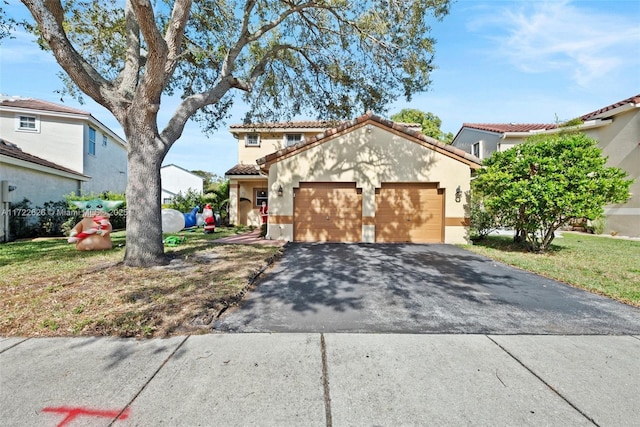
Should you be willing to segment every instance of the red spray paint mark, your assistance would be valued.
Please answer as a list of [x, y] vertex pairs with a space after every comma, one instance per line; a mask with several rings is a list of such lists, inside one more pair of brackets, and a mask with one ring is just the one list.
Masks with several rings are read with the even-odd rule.
[[67, 425], [74, 419], [80, 416], [100, 417], [120, 419], [123, 420], [129, 417], [129, 408], [127, 408], [123, 411], [117, 410], [98, 410], [75, 407], [47, 407], [42, 409], [43, 412], [47, 412], [64, 414], [68, 414], [56, 427], [62, 427]]

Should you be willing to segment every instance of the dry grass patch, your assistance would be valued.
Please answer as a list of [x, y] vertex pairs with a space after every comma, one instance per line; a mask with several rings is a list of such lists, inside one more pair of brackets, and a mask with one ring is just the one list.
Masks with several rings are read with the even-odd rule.
[[107, 335], [131, 337], [151, 337], [210, 332], [217, 314], [229, 305], [238, 301], [252, 279], [281, 252], [279, 248], [263, 246], [227, 245], [211, 244], [211, 237], [187, 234], [187, 243], [166, 250], [172, 260], [168, 266], [145, 269], [125, 267], [121, 262], [124, 251], [124, 232], [113, 237], [115, 249], [104, 252], [77, 252], [63, 240], [19, 242], [0, 245], [0, 336], [42, 336]]

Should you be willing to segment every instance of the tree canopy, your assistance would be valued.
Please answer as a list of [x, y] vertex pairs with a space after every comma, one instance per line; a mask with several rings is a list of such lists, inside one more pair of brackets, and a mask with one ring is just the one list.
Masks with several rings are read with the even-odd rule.
[[503, 152], [496, 152], [484, 162], [485, 168], [479, 171], [477, 179], [473, 181], [473, 191], [481, 193], [486, 210], [500, 220], [501, 225], [513, 227], [526, 233], [526, 240], [533, 251], [545, 251], [553, 240], [555, 231], [572, 220], [584, 218], [593, 220], [604, 216], [603, 207], [608, 204], [625, 202], [630, 196], [629, 191], [632, 180], [627, 179], [627, 173], [621, 169], [608, 166], [596, 141], [579, 132], [563, 132], [555, 135], [541, 135], [528, 138], [525, 142]]
[[433, 138], [450, 144], [455, 136], [451, 132], [445, 133], [441, 130], [441, 126], [442, 122], [440, 118], [431, 112], [424, 112], [418, 109], [403, 109], [399, 112], [391, 116], [391, 120], [404, 123], [416, 123], [420, 124], [422, 133]]
[[[58, 0], [22, 0], [37, 22], [31, 29], [41, 36], [41, 45], [50, 50], [66, 73], [67, 90], [73, 95], [85, 94], [109, 110], [123, 127], [128, 146], [127, 237], [125, 264], [132, 266], [156, 265], [165, 262], [160, 219], [160, 166], [169, 149], [180, 137], [188, 120], [200, 120], [206, 131], [218, 127], [227, 114], [238, 92], [251, 107], [245, 121], [287, 119], [302, 114], [324, 119], [345, 119], [368, 110], [384, 112], [387, 105], [400, 97], [410, 99], [413, 94], [428, 89], [433, 66], [434, 40], [429, 36], [431, 20], [443, 18], [449, 12], [449, 0], [412, 1], [402, 0], [367, 0], [359, 2], [344, 0], [162, 0], [126, 0], [122, 3], [103, 0], [69, 0], [63, 4]], [[167, 123], [158, 123], [158, 113], [162, 107], [163, 95], [178, 95], [182, 99]]]

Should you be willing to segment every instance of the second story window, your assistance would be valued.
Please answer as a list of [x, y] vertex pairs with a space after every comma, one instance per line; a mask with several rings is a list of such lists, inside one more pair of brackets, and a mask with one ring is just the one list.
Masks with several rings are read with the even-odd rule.
[[105, 135], [103, 135], [102, 138], [102, 146], [106, 147], [108, 143], [108, 137]]
[[38, 117], [34, 116], [19, 115], [17, 118], [17, 130], [21, 131], [38, 132], [39, 130], [39, 122]]
[[475, 157], [480, 158], [481, 158], [481, 141], [477, 141], [479, 142], [474, 143], [472, 147], [472, 153]]
[[89, 128], [88, 149], [88, 153], [91, 155], [95, 155], [96, 151], [96, 130], [90, 127]]
[[245, 146], [259, 146], [260, 144], [260, 139], [259, 134], [246, 134], [245, 137]]
[[285, 134], [285, 145], [286, 147], [294, 145], [302, 141], [302, 134], [298, 133], [293, 133], [295, 134]]

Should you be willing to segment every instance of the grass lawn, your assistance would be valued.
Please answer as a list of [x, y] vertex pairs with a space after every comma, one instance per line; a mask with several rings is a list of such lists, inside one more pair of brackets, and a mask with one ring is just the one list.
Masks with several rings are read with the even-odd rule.
[[521, 247], [512, 243], [512, 238], [507, 236], [492, 236], [471, 246], [464, 246], [468, 250], [525, 270], [531, 271], [550, 278], [636, 306], [640, 307], [640, 241], [608, 238], [585, 234], [563, 233], [563, 237], [554, 239], [551, 249], [546, 254], [537, 254], [528, 252]]
[[124, 255], [125, 231], [112, 233], [113, 250], [98, 252], [79, 252], [64, 239], [41, 239], [0, 244], [0, 336], [49, 336], [104, 335], [135, 337], [149, 337], [210, 332], [213, 321], [220, 311], [239, 299], [253, 277], [280, 253], [280, 248], [267, 246], [228, 245], [212, 244], [212, 240], [237, 233], [236, 229], [218, 228], [215, 234], [205, 235], [202, 231], [177, 233], [186, 237], [186, 242], [174, 247], [165, 247], [172, 261], [169, 266], [145, 269], [126, 267], [121, 263]]

